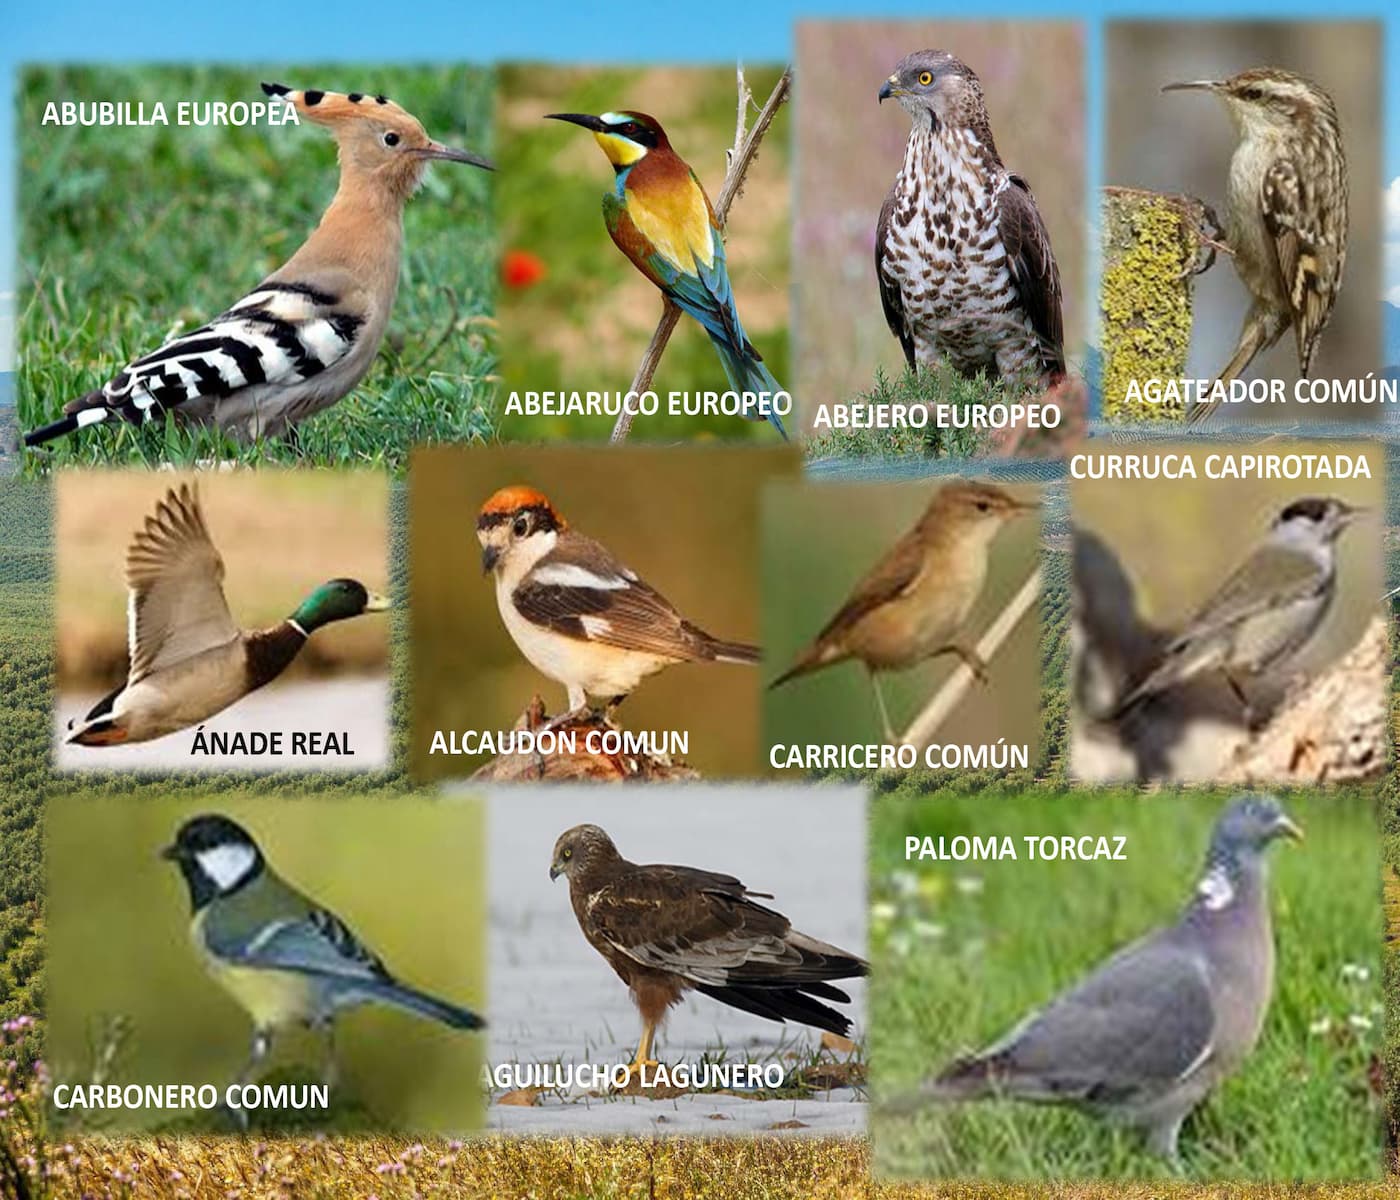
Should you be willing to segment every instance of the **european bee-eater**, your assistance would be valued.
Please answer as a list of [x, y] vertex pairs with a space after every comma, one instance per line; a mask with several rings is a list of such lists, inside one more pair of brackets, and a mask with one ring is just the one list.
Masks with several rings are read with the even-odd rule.
[[[571, 113], [548, 114], [551, 119], [566, 121], [590, 130], [616, 171], [614, 189], [604, 195], [603, 210], [609, 234], [628, 259], [672, 301], [702, 325], [717, 350], [730, 385], [737, 392], [777, 394], [782, 389], [748, 339], [740, 321], [727, 270], [723, 237], [708, 197], [693, 170], [674, 151], [656, 119], [633, 110], [592, 115]], [[779, 415], [770, 408], [753, 419], [768, 418], [783, 437], [787, 436]]]

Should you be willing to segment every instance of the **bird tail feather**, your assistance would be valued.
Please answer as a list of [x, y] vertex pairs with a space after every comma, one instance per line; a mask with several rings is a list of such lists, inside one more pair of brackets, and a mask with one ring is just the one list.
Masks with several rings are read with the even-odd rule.
[[791, 680], [819, 669], [836, 661], [839, 656], [830, 644], [818, 641], [804, 650], [791, 667], [769, 683], [768, 688], [772, 690]]
[[[772, 988], [744, 985], [697, 985], [696, 990], [732, 1007], [775, 1021], [792, 1021], [829, 1031], [840, 1036], [847, 1036], [852, 1022], [843, 1014], [807, 994], [808, 986], [785, 988]], [[824, 991], [838, 994], [827, 998], [849, 1001], [849, 997], [837, 989], [827, 987]]]
[[485, 1027], [486, 1021], [476, 1013], [397, 982], [382, 983], [366, 987], [367, 998], [391, 1005], [457, 1029], [479, 1029]]
[[[745, 341], [738, 349], [726, 338], [707, 329], [721, 361], [731, 386], [737, 392], [767, 393], [770, 400], [775, 394], [784, 390], [753, 347]], [[778, 413], [770, 410], [764, 413], [754, 413], [749, 419], [756, 420], [768, 419], [786, 441], [789, 437]]]
[[715, 661], [738, 664], [757, 664], [761, 659], [761, 651], [759, 647], [744, 643], [719, 640], [711, 638], [709, 644]]
[[23, 440], [26, 447], [34, 448], [72, 433], [82, 428], [103, 422], [111, 416], [113, 411], [109, 406], [105, 395], [99, 388], [65, 405], [64, 415], [57, 420], [25, 434]]

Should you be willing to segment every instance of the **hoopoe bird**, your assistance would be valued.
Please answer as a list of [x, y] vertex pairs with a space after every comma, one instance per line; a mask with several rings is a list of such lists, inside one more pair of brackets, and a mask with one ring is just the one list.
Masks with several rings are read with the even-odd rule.
[[756, 408], [752, 419], [768, 419], [786, 440], [781, 418], [771, 405], [772, 397], [783, 390], [749, 340], [740, 321], [727, 269], [723, 234], [707, 195], [691, 167], [673, 150], [658, 120], [645, 114], [627, 111], [592, 115], [572, 113], [548, 114], [549, 119], [566, 121], [590, 130], [615, 170], [614, 188], [603, 196], [603, 211], [608, 232], [619, 249], [664, 295], [701, 324], [716, 349], [731, 387], [737, 392], [766, 394], [762, 412]]
[[339, 188], [317, 227], [287, 262], [221, 315], [195, 330], [177, 335], [127, 366], [103, 386], [67, 403], [61, 419], [25, 435], [30, 448], [114, 418], [140, 423], [169, 412], [188, 425], [213, 425], [244, 442], [277, 435], [344, 397], [359, 383], [374, 361], [390, 315], [400, 271], [403, 209], [432, 161], [460, 162], [491, 170], [487, 159], [434, 142], [414, 116], [382, 95], [291, 89], [281, 84], [262, 83], [263, 91], [294, 106], [298, 115], [327, 128], [337, 141], [340, 170]]

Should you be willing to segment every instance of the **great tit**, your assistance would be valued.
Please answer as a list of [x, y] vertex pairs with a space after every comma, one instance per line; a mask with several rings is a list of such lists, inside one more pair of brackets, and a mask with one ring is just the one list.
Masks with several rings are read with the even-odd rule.
[[[161, 856], [177, 863], [188, 887], [192, 908], [191, 934], [196, 950], [210, 973], [249, 1014], [254, 1027], [250, 1058], [239, 1078], [245, 1082], [268, 1053], [274, 1034], [299, 1025], [319, 1031], [331, 1038], [333, 1020], [341, 1010], [367, 1003], [385, 1004], [462, 1029], [481, 1029], [485, 1023], [477, 1014], [400, 983], [341, 919], [282, 880], [269, 866], [253, 837], [232, 819], [216, 814], [198, 816], [185, 822]], [[328, 1078], [335, 1068], [332, 1045], [327, 1061]]]

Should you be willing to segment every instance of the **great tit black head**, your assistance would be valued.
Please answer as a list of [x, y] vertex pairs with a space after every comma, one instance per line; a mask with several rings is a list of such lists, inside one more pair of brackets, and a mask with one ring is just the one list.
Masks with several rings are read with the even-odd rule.
[[216, 897], [228, 895], [245, 886], [259, 875], [264, 867], [263, 856], [252, 836], [236, 822], [219, 814], [203, 814], [187, 821], [179, 828], [174, 842], [162, 849], [161, 856], [178, 864], [189, 888], [193, 911], [198, 911]]

